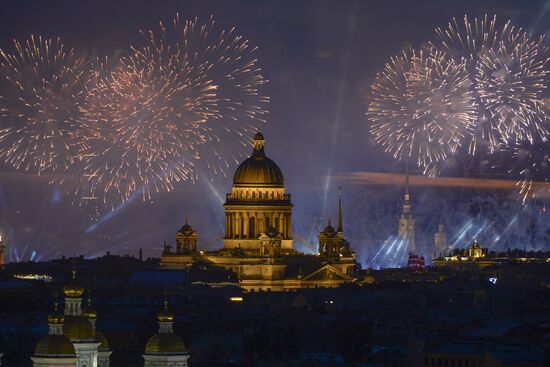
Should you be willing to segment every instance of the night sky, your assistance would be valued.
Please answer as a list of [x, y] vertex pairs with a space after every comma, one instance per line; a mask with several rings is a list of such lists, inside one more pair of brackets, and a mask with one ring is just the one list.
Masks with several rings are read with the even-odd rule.
[[[536, 34], [550, 34], [550, 2], [529, 0], [459, 1], [424, 0], [410, 1], [147, 1], [140, 0], [94, 1], [22, 1], [3, 1], [0, 6], [0, 48], [12, 52], [14, 38], [22, 41], [32, 34], [48, 37], [62, 37], [66, 46], [96, 54], [109, 56], [126, 55], [130, 44], [139, 44], [142, 40], [139, 30], [155, 29], [160, 21], [170, 21], [178, 13], [184, 19], [197, 18], [205, 20], [211, 15], [225, 28], [233, 27], [259, 48], [258, 57], [264, 75], [270, 82], [265, 92], [271, 97], [267, 126], [263, 128], [267, 154], [283, 169], [287, 189], [294, 197], [293, 227], [297, 248], [307, 251], [328, 219], [336, 217], [337, 190], [340, 185], [344, 193], [344, 229], [363, 264], [378, 266], [369, 260], [396, 230], [403, 188], [395, 185], [366, 186], [335, 178], [355, 171], [404, 172], [404, 165], [394, 160], [372, 141], [365, 115], [371, 81], [391, 56], [410, 45], [417, 47], [434, 37], [434, 28], [445, 25], [453, 18], [476, 17], [495, 14]], [[177, 185], [174, 192], [155, 194], [150, 201], [133, 200], [111, 211], [103, 210], [99, 222], [90, 221], [87, 211], [73, 206], [61, 187], [48, 184], [49, 178], [18, 172], [6, 165], [0, 168], [0, 230], [15, 259], [44, 259], [66, 255], [98, 256], [107, 252], [136, 254], [142, 247], [146, 256], [160, 256], [162, 241], [172, 242], [186, 215], [199, 234], [199, 247], [205, 249], [220, 248], [223, 232], [223, 200], [230, 187], [234, 166], [229, 169], [228, 176]], [[446, 224], [448, 237], [462, 247], [475, 236], [483, 243], [491, 241], [495, 249], [513, 247], [548, 250], [548, 219], [544, 213], [545, 203], [539, 202], [523, 207], [513, 191], [431, 189], [424, 187], [413, 188], [413, 210], [417, 217], [420, 248], [429, 255], [437, 223]], [[471, 231], [460, 237], [460, 229], [471, 222]]]

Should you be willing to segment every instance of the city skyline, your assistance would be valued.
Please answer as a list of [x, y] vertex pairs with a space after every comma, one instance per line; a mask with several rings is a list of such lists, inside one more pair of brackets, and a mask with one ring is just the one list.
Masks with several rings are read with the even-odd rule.
[[[40, 12], [26, 10], [41, 5], [30, 1], [22, 5], [5, 4], [1, 49], [11, 51], [13, 38], [22, 41], [32, 34], [63, 38], [66, 46], [101, 56], [126, 56], [129, 45], [143, 42], [139, 30], [155, 29], [159, 21], [170, 22], [178, 12], [182, 19], [206, 20], [211, 16], [224, 28], [236, 27], [258, 50], [258, 60], [268, 84], [266, 90], [270, 99], [268, 121], [262, 128], [272, 141], [270, 153], [282, 167], [296, 206], [293, 222], [299, 249], [306, 251], [315, 244], [315, 237], [334, 210], [338, 186], [343, 188], [345, 206], [349, 213], [349, 236], [363, 265], [369, 266], [378, 249], [396, 233], [403, 188], [391, 181], [393, 186], [368, 187], [357, 176], [381, 173], [405, 173], [404, 163], [395, 160], [373, 141], [364, 112], [369, 99], [369, 85], [387, 60], [408, 45], [417, 47], [433, 37], [434, 28], [443, 27], [454, 17], [480, 17], [492, 13], [538, 35], [547, 33], [544, 2], [534, 2], [518, 10], [516, 2], [493, 2], [439, 5], [429, 1], [407, 6], [407, 11], [394, 12], [389, 5], [348, 2], [339, 7], [329, 2], [314, 4], [240, 3], [238, 13], [220, 1], [200, 5], [169, 2], [157, 7], [144, 2], [132, 6], [122, 2], [105, 13], [106, 5], [59, 3]], [[172, 192], [154, 193], [144, 202], [140, 195], [130, 196], [129, 202], [106, 207], [80, 209], [62, 184], [48, 184], [58, 174], [38, 176], [16, 171], [8, 165], [2, 165], [2, 205], [1, 230], [16, 260], [45, 259], [67, 255], [97, 256], [106, 253], [135, 253], [142, 247], [147, 256], [155, 256], [187, 215], [203, 235], [205, 249], [216, 248], [223, 233], [223, 219], [219, 206], [228, 187], [236, 162], [230, 162], [224, 176], [199, 171], [197, 183], [176, 183]], [[544, 198], [522, 204], [515, 190], [442, 189], [413, 185], [413, 205], [418, 219], [417, 242], [425, 255], [429, 254], [438, 224], [444, 224], [450, 238], [461, 238], [459, 247], [467, 246], [475, 237], [497, 250], [521, 244], [531, 249], [546, 249], [547, 227], [528, 225], [543, 222], [546, 205]], [[479, 157], [477, 162], [450, 161], [441, 175], [455, 177], [458, 186], [461, 179], [502, 178], [507, 169], [489, 169], [484, 157]], [[87, 13], [93, 21], [84, 21], [75, 29], [73, 21]], [[462, 230], [472, 219], [474, 228], [461, 239]], [[56, 22], [52, 14], [61, 9], [64, 15]], [[501, 234], [499, 243], [493, 243], [495, 230]], [[412, 174], [421, 175], [421, 169], [411, 168]], [[446, 208], [453, 206], [460, 208], [451, 214]], [[471, 165], [467, 172], [456, 167]], [[20, 14], [16, 23], [10, 15]], [[123, 28], [117, 19], [126, 19]], [[517, 210], [525, 214], [516, 219]], [[518, 222], [514, 231], [508, 228]]]

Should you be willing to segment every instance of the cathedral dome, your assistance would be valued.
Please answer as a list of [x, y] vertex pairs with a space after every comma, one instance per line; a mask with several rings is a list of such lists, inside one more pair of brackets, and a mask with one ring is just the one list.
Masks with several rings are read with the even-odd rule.
[[41, 339], [37, 344], [35, 351], [35, 355], [40, 356], [64, 356], [66, 357], [75, 356], [75, 350], [73, 345], [70, 340], [66, 336], [60, 335], [48, 335]]
[[86, 319], [82, 317], [78, 316], [65, 316], [65, 323], [63, 327], [63, 334], [71, 340], [75, 340], [94, 339], [95, 335], [94, 329], [91, 323]]
[[152, 336], [148, 341], [145, 349], [145, 353], [150, 354], [161, 353], [159, 354], [168, 353], [174, 354], [179, 353], [186, 353], [187, 351], [186, 347], [183, 341], [177, 334], [171, 333], [159, 333]]
[[259, 131], [254, 137], [253, 142], [254, 148], [251, 156], [241, 163], [237, 169], [234, 176], [233, 182], [235, 185], [268, 186], [284, 186], [284, 177], [281, 170], [276, 163], [265, 155], [264, 148], [265, 141], [263, 136]]

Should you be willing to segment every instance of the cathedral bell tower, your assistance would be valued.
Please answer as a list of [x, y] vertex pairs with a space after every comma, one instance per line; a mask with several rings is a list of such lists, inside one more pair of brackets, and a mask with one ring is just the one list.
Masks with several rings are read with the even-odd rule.
[[281, 236], [281, 249], [292, 249], [291, 216], [292, 207], [290, 194], [285, 193], [284, 178], [282, 172], [275, 162], [265, 155], [265, 138], [259, 131], [255, 134], [253, 141], [253, 150], [251, 156], [241, 163], [235, 172], [231, 192], [226, 195], [225, 212], [225, 225], [224, 248], [229, 249], [239, 248], [250, 255], [260, 255], [262, 247], [260, 236], [274, 230]]

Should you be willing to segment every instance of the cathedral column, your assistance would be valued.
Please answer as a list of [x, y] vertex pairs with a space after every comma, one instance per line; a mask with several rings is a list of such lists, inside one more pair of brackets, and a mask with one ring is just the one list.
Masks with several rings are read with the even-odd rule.
[[245, 213], [247, 212], [243, 213], [243, 219], [244, 223], [243, 228], [243, 238], [247, 239], [248, 237], [249, 239], [249, 217], [247, 213]]
[[237, 230], [237, 221], [236, 214], [234, 211], [232, 214], [231, 212], [232, 222], [232, 231], [231, 236], [232, 238], [236, 238], [237, 236], [236, 232]]
[[241, 212], [237, 212], [236, 215], [237, 218], [236, 223], [237, 224], [236, 235], [237, 238], [242, 238], [242, 230], [241, 232], [242, 226], [242, 219]]
[[225, 219], [225, 238], [229, 238], [229, 217], [227, 213], [226, 212]]
[[263, 232], [264, 232], [263, 227], [264, 229], [264, 214], [263, 212], [259, 212], [257, 218], [258, 218], [257, 223], [257, 230], [256, 230], [258, 235]]

